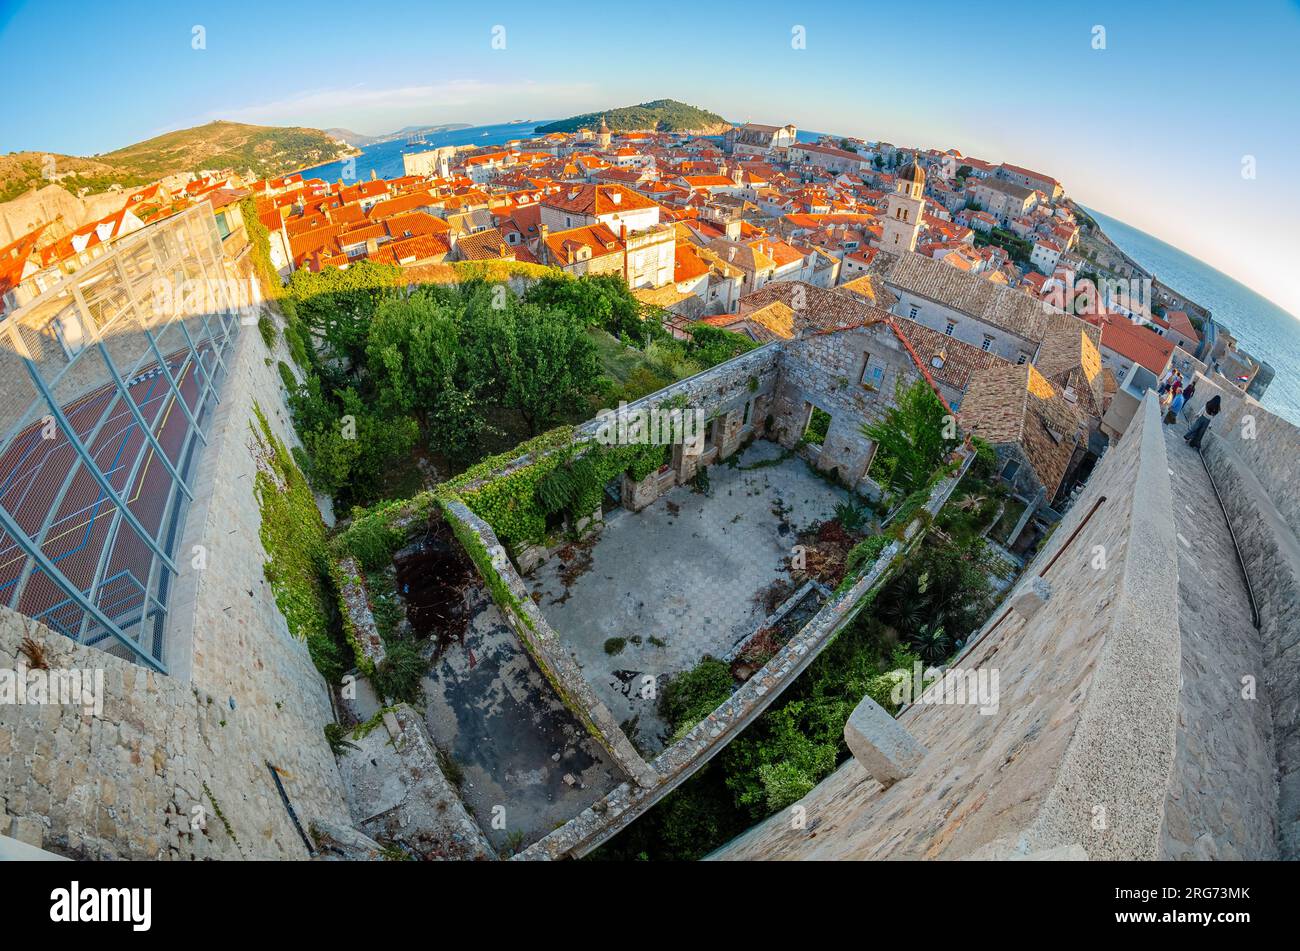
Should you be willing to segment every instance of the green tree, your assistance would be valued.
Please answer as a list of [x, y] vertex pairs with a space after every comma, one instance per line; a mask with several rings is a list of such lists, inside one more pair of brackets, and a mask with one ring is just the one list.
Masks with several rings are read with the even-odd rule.
[[924, 487], [946, 455], [958, 445], [955, 421], [925, 380], [919, 379], [906, 388], [900, 381], [895, 393], [895, 403], [880, 421], [862, 426], [862, 432], [878, 446], [872, 468], [873, 473], [877, 473], [903, 497]]
[[565, 414], [579, 408], [584, 397], [602, 391], [601, 367], [595, 345], [581, 323], [562, 309], [546, 309], [532, 303], [509, 302], [506, 307], [473, 311], [467, 359], [470, 374], [499, 404], [517, 409], [533, 435], [541, 433]]
[[428, 287], [406, 298], [382, 301], [372, 323], [366, 349], [366, 361], [378, 405], [383, 411], [414, 414], [421, 424], [430, 447], [449, 458], [462, 461], [474, 455], [484, 426], [479, 394], [482, 381], [474, 380], [467, 366], [464, 340], [478, 325], [464, 322], [465, 294], [453, 289]]
[[350, 265], [345, 269], [327, 267], [318, 272], [303, 268], [294, 273], [288, 285], [288, 292], [293, 300], [297, 317], [330, 347], [336, 356], [358, 363], [363, 357], [371, 322], [380, 304], [398, 293], [395, 286], [400, 278], [400, 268], [364, 260]]
[[637, 342], [643, 342], [651, 331], [643, 319], [642, 306], [620, 275], [594, 275], [575, 280], [563, 275], [546, 276], [528, 289], [524, 297], [525, 301], [549, 309], [557, 309], [565, 312], [587, 327], [600, 327], [616, 337], [625, 337]]
[[303, 432], [302, 439], [310, 460], [312, 485], [316, 490], [333, 496], [336, 500], [358, 504], [368, 504], [378, 495], [386, 472], [396, 463], [404, 461], [418, 441], [419, 429], [416, 421], [408, 416], [374, 412], [354, 389], [348, 388], [338, 393], [339, 403], [338, 415], [332, 420], [319, 419], [316, 428]]

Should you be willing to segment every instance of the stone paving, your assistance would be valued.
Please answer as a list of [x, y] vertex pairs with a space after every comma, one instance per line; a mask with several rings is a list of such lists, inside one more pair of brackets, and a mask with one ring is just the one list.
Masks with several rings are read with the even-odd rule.
[[[1263, 687], [1263, 650], [1259, 633], [1253, 626], [1247, 593], [1224, 515], [1198, 454], [1183, 441], [1184, 423], [1164, 427], [1173, 498], [1173, 516], [1177, 533], [1182, 687], [1180, 695], [1176, 761], [1167, 799], [1163, 840], [1167, 856], [1178, 859], [1259, 859], [1275, 853], [1277, 793], [1272, 776], [1273, 734], [1269, 699]], [[1255, 699], [1244, 699], [1242, 678], [1249, 676], [1257, 683]], [[1260, 815], [1273, 817], [1271, 822], [1260, 822]]]
[[[581, 666], [597, 695], [621, 722], [636, 718], [636, 728], [628, 733], [644, 753], [663, 749], [665, 724], [657, 717], [654, 699], [641, 696], [646, 677], [660, 678], [690, 668], [706, 654], [722, 657], [737, 642], [750, 634], [768, 613], [760, 597], [773, 582], [788, 578], [786, 568], [798, 531], [833, 514], [836, 504], [849, 498], [849, 493], [815, 476], [803, 460], [785, 453], [777, 444], [759, 440], [742, 452], [735, 467], [723, 463], [710, 466], [708, 494], [679, 485], [640, 513], [617, 511], [590, 546], [574, 546], [564, 555], [553, 557], [527, 579], [539, 607]], [[606, 653], [606, 640], [622, 637], [627, 642], [614, 654]]]

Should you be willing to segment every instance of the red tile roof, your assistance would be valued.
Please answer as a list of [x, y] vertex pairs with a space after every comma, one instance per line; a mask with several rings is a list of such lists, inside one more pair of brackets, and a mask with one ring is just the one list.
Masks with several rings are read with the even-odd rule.
[[1149, 329], [1134, 323], [1126, 317], [1111, 314], [1102, 318], [1102, 345], [1125, 358], [1133, 361], [1157, 374], [1161, 374], [1167, 366], [1175, 344]]

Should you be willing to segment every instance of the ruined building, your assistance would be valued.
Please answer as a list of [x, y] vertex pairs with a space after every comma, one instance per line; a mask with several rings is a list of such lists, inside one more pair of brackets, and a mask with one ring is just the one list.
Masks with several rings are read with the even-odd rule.
[[[205, 205], [138, 233], [11, 316], [0, 330], [5, 390], [0, 501], [0, 852], [100, 858], [249, 858], [376, 857], [385, 835], [435, 858], [496, 858], [513, 831], [490, 826], [491, 799], [477, 802], [446, 775], [437, 716], [486, 716], [448, 691], [425, 715], [360, 695], [374, 738], [353, 734], [364, 754], [335, 753], [325, 731], [343, 712], [294, 627], [302, 617], [266, 575], [266, 496], [290, 490], [283, 461], [296, 442], [277, 369], [284, 341], [250, 331], [260, 313], [230, 294], [162, 309], [148, 304], [158, 277], [235, 289], [251, 270], [241, 233], [222, 239]], [[1224, 407], [1198, 455], [1147, 400], [998, 610], [950, 666], [999, 672], [996, 710], [922, 697], [892, 719], [866, 699], [845, 728], [852, 757], [797, 804], [720, 849], [713, 858], [1294, 857], [1298, 843], [1297, 704], [1300, 496], [1291, 475], [1300, 447], [1296, 429], [1237, 392], [1222, 392]], [[468, 685], [503, 658], [529, 672], [527, 701], [568, 732], [523, 751], [539, 759], [495, 773], [476, 760], [475, 788], [507, 788], [504, 776], [531, 769], [559, 791], [519, 822], [518, 858], [580, 857], [607, 840], [716, 755], [788, 686], [847, 622], [930, 522], [922, 514], [836, 591], [810, 581], [767, 617], [752, 597], [789, 551], [789, 509], [815, 517], [864, 486], [874, 449], [861, 426], [885, 413], [897, 385], [924, 381], [941, 393], [949, 369], [917, 351], [897, 319], [873, 308], [772, 342], [638, 401], [641, 408], [698, 407], [705, 417], [697, 454], [672, 445], [642, 468], [598, 447], [596, 419], [380, 513], [391, 530], [447, 525], [468, 571], [475, 621], [498, 648], [458, 674]], [[706, 719], [667, 739], [647, 730], [634, 696], [609, 690], [607, 674], [644, 656], [670, 672], [711, 653], [729, 656], [784, 617], [789, 638]], [[550, 472], [585, 458], [610, 479], [570, 525], [495, 523], [491, 495], [522, 473]], [[1054, 369], [993, 365], [1019, 399], [1015, 417], [1052, 444], [1058, 409], [1026, 402], [1071, 384], [1075, 357]], [[382, 653], [366, 580], [346, 557], [334, 565], [361, 677]], [[680, 639], [602, 649], [603, 629], [588, 616], [617, 583], [603, 603], [613, 621], [666, 605]], [[557, 589], [567, 565], [556, 532], [633, 552], [635, 559]], [[17, 670], [55, 690], [69, 674], [103, 679], [97, 707], [16, 696]], [[931, 516], [945, 502], [970, 459], [959, 452], [924, 504]], [[685, 513], [707, 529], [691, 548], [671, 548], [671, 524]], [[692, 492], [705, 465], [739, 459], [713, 470], [722, 492]], [[728, 598], [690, 585], [728, 574]], [[791, 316], [770, 312], [752, 322], [770, 329]], [[1218, 387], [1198, 378], [1196, 410]], [[786, 491], [778, 517], [766, 493]]]

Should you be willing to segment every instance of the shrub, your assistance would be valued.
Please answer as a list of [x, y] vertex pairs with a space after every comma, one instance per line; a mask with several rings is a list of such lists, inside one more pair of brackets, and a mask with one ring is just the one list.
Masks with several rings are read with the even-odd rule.
[[398, 640], [386, 646], [386, 658], [379, 664], [374, 679], [374, 685], [384, 698], [394, 701], [402, 701], [418, 705], [424, 702], [423, 678], [427, 669], [427, 664], [417, 644], [408, 640]]
[[851, 549], [846, 559], [846, 572], [851, 575], [874, 563], [891, 539], [886, 534], [878, 534], [869, 537], [860, 542]]
[[867, 511], [863, 506], [851, 501], [846, 501], [837, 504], [834, 511], [834, 518], [847, 532], [856, 532], [860, 530], [868, 519]]
[[288, 393], [294, 393], [298, 388], [298, 383], [289, 365], [283, 361], [279, 361], [277, 367], [282, 383]]
[[692, 338], [687, 348], [688, 356], [696, 363], [705, 367], [711, 367], [754, 349], [758, 344], [741, 334], [702, 323], [695, 323], [690, 328]]
[[759, 767], [759, 778], [765, 791], [767, 808], [773, 813], [783, 809], [797, 801], [811, 791], [815, 784], [811, 775], [793, 762], [784, 760], [774, 764], [765, 764]]
[[258, 328], [261, 336], [266, 346], [270, 350], [274, 350], [277, 338], [277, 331], [274, 322], [268, 314], [264, 313], [258, 318]]
[[364, 570], [373, 571], [384, 568], [405, 539], [405, 533], [391, 526], [383, 513], [372, 515], [356, 512], [352, 523], [340, 539], [340, 546], [356, 558]]
[[975, 458], [969, 471], [974, 478], [982, 481], [990, 479], [993, 475], [997, 468], [997, 455], [991, 444], [979, 437], [972, 437], [971, 442], [975, 452]]
[[732, 695], [735, 683], [727, 664], [708, 655], [693, 668], [671, 678], [662, 690], [659, 706], [660, 714], [671, 724], [673, 741], [679, 739]]

